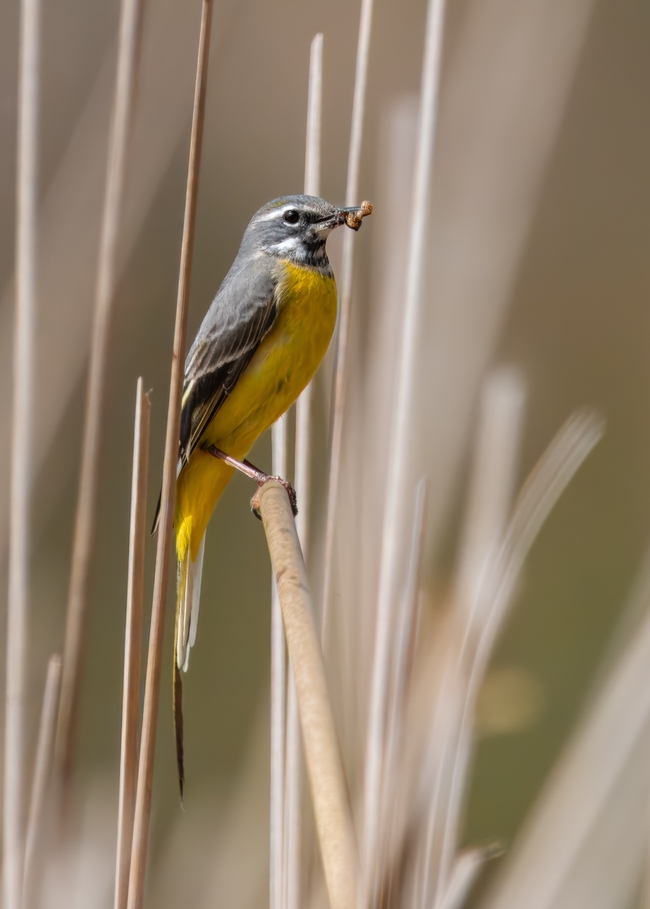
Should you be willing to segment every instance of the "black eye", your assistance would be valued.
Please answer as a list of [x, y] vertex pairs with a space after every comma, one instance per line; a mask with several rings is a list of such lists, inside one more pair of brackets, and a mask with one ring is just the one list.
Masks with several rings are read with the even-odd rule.
[[298, 211], [291, 209], [284, 212], [284, 219], [286, 223], [291, 224], [296, 224], [300, 219], [300, 215]]

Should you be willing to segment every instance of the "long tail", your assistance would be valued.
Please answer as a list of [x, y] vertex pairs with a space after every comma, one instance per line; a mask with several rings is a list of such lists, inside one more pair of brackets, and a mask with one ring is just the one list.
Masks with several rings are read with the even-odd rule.
[[181, 671], [187, 672], [191, 647], [195, 642], [199, 608], [205, 537], [203, 537], [196, 560], [191, 560], [191, 547], [188, 545], [184, 558], [177, 563], [177, 594], [174, 645], [173, 690], [173, 705], [177, 763], [180, 793], [183, 800], [185, 778], [184, 769], [183, 721], [182, 702], [182, 684]]

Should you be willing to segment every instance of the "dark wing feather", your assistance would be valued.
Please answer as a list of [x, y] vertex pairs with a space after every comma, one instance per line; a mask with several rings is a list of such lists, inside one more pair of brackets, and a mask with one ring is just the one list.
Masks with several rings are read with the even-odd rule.
[[[207, 313], [186, 359], [179, 443], [179, 469], [186, 464], [206, 428], [233, 389], [275, 319], [276, 313], [275, 292], [278, 280], [273, 261], [265, 255], [253, 260], [250, 256], [245, 260], [236, 259]], [[152, 536], [157, 530], [160, 506], [159, 499], [153, 523]]]
[[[192, 452], [199, 443], [205, 429], [231, 392], [273, 323], [276, 315], [275, 290], [277, 281], [271, 263], [267, 258], [249, 259], [244, 263], [236, 260], [205, 317], [186, 360], [180, 435], [180, 467], [187, 462]], [[182, 682], [176, 658], [179, 629], [178, 604], [174, 634], [173, 703], [178, 775], [182, 802], [185, 782], [183, 736]]]
[[250, 362], [258, 346], [273, 324], [276, 314], [275, 295], [276, 279], [271, 263], [267, 257], [262, 257], [237, 268], [237, 261], [223, 284], [207, 314], [188, 355], [186, 363], [180, 438], [180, 457], [184, 464], [197, 446], [206, 428], [235, 386], [239, 378]]

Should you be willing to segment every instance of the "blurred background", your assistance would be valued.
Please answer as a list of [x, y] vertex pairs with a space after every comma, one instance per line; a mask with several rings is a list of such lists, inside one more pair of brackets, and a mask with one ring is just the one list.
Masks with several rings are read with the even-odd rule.
[[[511, 614], [499, 639], [479, 698], [475, 760], [471, 768], [462, 838], [466, 844], [513, 843], [601, 682], [647, 606], [630, 606], [650, 538], [650, 359], [647, 354], [650, 331], [650, 118], [650, 3], [640, 0], [449, 0], [431, 205], [426, 304], [419, 352], [417, 470], [432, 473], [424, 573], [425, 603], [440, 602], [454, 572], [481, 382], [495, 365], [516, 366], [527, 391], [517, 487], [571, 411], [588, 404], [605, 419], [605, 434], [547, 521], [525, 566]], [[121, 277], [112, 333], [100, 510], [77, 748], [73, 815], [87, 851], [70, 877], [65, 906], [86, 906], [89, 879], [99, 907], [111, 903], [118, 767], [131, 456], [136, 377], [142, 375], [153, 402], [149, 514], [153, 511], [160, 483], [200, 4], [153, 0], [146, 5], [142, 59], [121, 249]], [[262, 528], [249, 514], [250, 482], [236, 475], [216, 511], [207, 540], [199, 637], [185, 685], [187, 799], [181, 811], [175, 776], [170, 692], [171, 623], [166, 646], [155, 779], [149, 906], [264, 906], [268, 898], [268, 713], [270, 568]], [[43, 7], [37, 440], [30, 665], [30, 743], [34, 741], [48, 655], [62, 648], [119, 4], [58, 0]], [[309, 45], [316, 32], [324, 33], [322, 196], [336, 204], [344, 202], [359, 6], [342, 0], [219, 0], [215, 7], [189, 326], [192, 338], [235, 253], [250, 215], [270, 198], [302, 191]], [[390, 389], [401, 310], [426, 4], [421, 0], [377, 0], [373, 25], [360, 191], [376, 208], [357, 236], [350, 386], [342, 495], [351, 513], [363, 486], [364, 464], [384, 464]], [[18, 4], [0, 5], [0, 589], [5, 596], [14, 244]], [[629, 806], [641, 820], [632, 832], [622, 813], [616, 839], [629, 858], [609, 905], [639, 906], [644, 825], [650, 827], [650, 801], [642, 771]], [[334, 583], [341, 611], [355, 609], [356, 595], [344, 553]], [[363, 507], [339, 537], [374, 532]], [[250, 458], [270, 468], [270, 437], [262, 438]], [[150, 604], [155, 547], [147, 544], [147, 597]], [[497, 860], [474, 897], [479, 905], [502, 860]], [[329, 246], [335, 269], [340, 263], [340, 238], [334, 234]], [[348, 689], [337, 693], [341, 704], [357, 695]], [[324, 411], [327, 373], [317, 405]]]

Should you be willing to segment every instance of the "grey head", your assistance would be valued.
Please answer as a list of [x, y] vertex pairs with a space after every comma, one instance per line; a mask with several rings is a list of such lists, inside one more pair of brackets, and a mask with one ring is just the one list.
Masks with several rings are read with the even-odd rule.
[[327, 238], [333, 229], [345, 223], [346, 210], [334, 206], [319, 197], [304, 195], [292, 195], [278, 198], [264, 205], [252, 218], [243, 237], [239, 255], [246, 257], [264, 252], [276, 258], [290, 261], [328, 273], [330, 269], [325, 247]]

